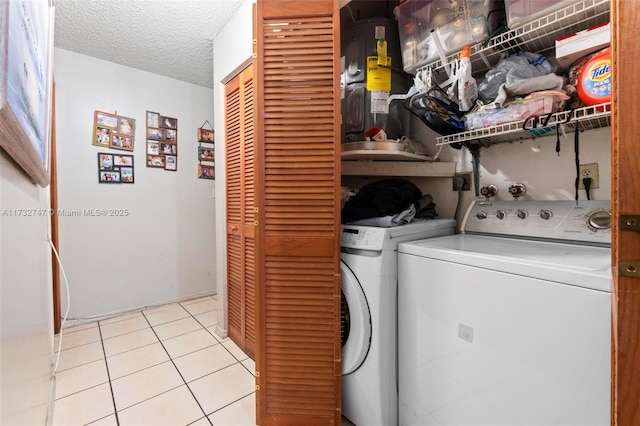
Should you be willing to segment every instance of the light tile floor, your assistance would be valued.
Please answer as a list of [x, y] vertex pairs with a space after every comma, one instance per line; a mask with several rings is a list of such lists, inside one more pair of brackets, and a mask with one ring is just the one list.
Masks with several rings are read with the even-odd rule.
[[214, 295], [125, 314], [110, 319], [68, 328], [62, 331], [62, 346], [56, 381], [53, 426], [91, 425], [148, 426], [213, 425], [246, 426], [255, 424], [254, 362], [231, 340], [218, 338], [213, 331], [217, 321], [217, 302]]

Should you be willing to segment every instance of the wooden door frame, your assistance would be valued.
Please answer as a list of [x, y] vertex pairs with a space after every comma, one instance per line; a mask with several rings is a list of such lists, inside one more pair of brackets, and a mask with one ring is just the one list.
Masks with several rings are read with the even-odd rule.
[[640, 215], [640, 145], [638, 141], [640, 126], [638, 119], [640, 114], [638, 78], [640, 74], [640, 68], [637, 57], [640, 52], [640, 39], [637, 34], [637, 28], [640, 21], [640, 3], [636, 1], [611, 0], [613, 90], [612, 98], [611, 158], [612, 164], [612, 270], [613, 274], [612, 325], [612, 425], [629, 426], [640, 424], [640, 387], [637, 383], [637, 378], [640, 373], [640, 282], [640, 273], [636, 272], [635, 276], [623, 276], [624, 270], [618, 268], [622, 260], [640, 260], [640, 233], [636, 230], [625, 229], [626, 220], [621, 221], [621, 215]]
[[[52, 214], [50, 215], [51, 225], [51, 236], [52, 243], [59, 255], [59, 222], [57, 213], [58, 209], [57, 172], [56, 114], [55, 106], [56, 92], [55, 81], [52, 88], [52, 103], [50, 145], [50, 183], [49, 187], [50, 195], [50, 207]], [[60, 269], [57, 256], [52, 248], [52, 283], [53, 305], [53, 314], [54, 334], [60, 333], [61, 329], [61, 304], [60, 281]]]

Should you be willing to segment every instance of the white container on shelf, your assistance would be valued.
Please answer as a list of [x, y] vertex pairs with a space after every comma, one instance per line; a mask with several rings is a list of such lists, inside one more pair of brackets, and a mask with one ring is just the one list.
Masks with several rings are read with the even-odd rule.
[[497, 26], [497, 24], [504, 15], [504, 5], [502, 1], [490, 0], [461, 0], [454, 2], [447, 0], [406, 0], [398, 5], [393, 11], [398, 22], [404, 71], [415, 74], [417, 69], [437, 60], [440, 56], [431, 32], [436, 31], [447, 55], [459, 50], [464, 46], [488, 39]]
[[555, 41], [556, 51], [556, 60], [561, 68], [565, 70], [569, 68], [575, 61], [589, 54], [602, 49], [610, 45], [611, 36], [610, 35], [610, 23], [602, 24], [559, 39]]
[[565, 7], [573, 3], [577, 3], [581, 0], [505, 0], [505, 7], [507, 18], [507, 25], [512, 29], [523, 25], [544, 15]]

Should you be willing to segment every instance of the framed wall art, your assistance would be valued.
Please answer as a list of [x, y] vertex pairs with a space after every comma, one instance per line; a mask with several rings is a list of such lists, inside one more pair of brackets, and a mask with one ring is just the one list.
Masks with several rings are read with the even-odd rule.
[[121, 178], [120, 171], [110, 170], [112, 171], [99, 171], [99, 182], [102, 183], [121, 183]]
[[135, 119], [129, 118], [106, 112], [96, 110], [94, 113], [94, 128], [92, 145], [118, 150], [133, 151], [134, 147], [135, 131]]
[[105, 126], [111, 129], [115, 130], [118, 125], [118, 118], [116, 115], [104, 112], [98, 111], [94, 111], [94, 122], [101, 126]]
[[124, 155], [105, 152], [100, 152], [97, 154], [98, 158], [98, 179], [99, 183], [134, 183], [134, 159], [133, 155]]
[[198, 142], [209, 142], [213, 143], [214, 141], [214, 135], [215, 133], [213, 129], [198, 128]]
[[165, 165], [165, 161], [164, 156], [160, 155], [147, 155], [147, 167], [156, 168], [160, 168], [164, 169]]
[[159, 146], [160, 142], [159, 141], [151, 140], [147, 140], [147, 154], [150, 155], [159, 155]]
[[160, 114], [155, 112], [147, 111], [147, 122], [146, 124], [147, 128], [159, 128], [160, 126]]
[[213, 129], [207, 129], [203, 127], [208, 124], [210, 128], [211, 126], [208, 120], [197, 130], [198, 150], [198, 159], [199, 163], [198, 168], [198, 177], [204, 179], [215, 179], [215, 156], [214, 137], [215, 133]]
[[52, 67], [53, 9], [49, 1], [37, 1], [14, 0], [8, 2], [4, 1], [0, 7], [0, 78], [0, 145], [33, 180], [42, 187], [49, 185], [49, 152], [52, 100]]
[[209, 161], [213, 162], [215, 160], [214, 149], [212, 148], [199, 146], [198, 149], [198, 160], [201, 161]]
[[159, 168], [170, 171], [177, 171], [178, 147], [178, 119], [173, 117], [165, 116], [158, 112], [150, 111], [146, 111], [146, 118], [147, 158], [147, 167], [154, 168]]
[[104, 148], [108, 148], [110, 144], [111, 138], [111, 133], [113, 129], [112, 127], [109, 127], [95, 123], [94, 126], [94, 139], [92, 145], [99, 146]]
[[174, 155], [165, 155], [165, 170], [176, 171], [177, 171], [177, 157]]
[[198, 176], [199, 178], [208, 179], [215, 179], [215, 166], [201, 165], [202, 164], [198, 165]]
[[171, 117], [161, 116], [160, 127], [171, 129], [176, 129], [177, 131], [177, 119]]

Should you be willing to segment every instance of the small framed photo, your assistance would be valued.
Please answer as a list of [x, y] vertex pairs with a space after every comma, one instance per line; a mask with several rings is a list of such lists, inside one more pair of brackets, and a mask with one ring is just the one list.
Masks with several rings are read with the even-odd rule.
[[119, 183], [121, 182], [120, 177], [120, 171], [113, 170], [111, 171], [99, 171], [99, 183]]
[[166, 143], [160, 143], [160, 152], [161, 154], [170, 155], [177, 155], [177, 146], [176, 144], [168, 143], [164, 142]]
[[160, 140], [164, 140], [164, 131], [163, 129], [155, 128], [147, 128], [147, 139]]
[[135, 119], [120, 116], [118, 119], [118, 124], [117, 133], [121, 135], [132, 137], [135, 133]]
[[160, 127], [164, 128], [173, 129], [177, 129], [177, 119], [175, 118], [165, 116], [161, 116], [160, 125]]
[[214, 161], [215, 157], [213, 148], [199, 147], [198, 148], [198, 160], [203, 161]]
[[146, 115], [147, 119], [146, 126], [149, 127], [156, 128], [160, 127], [160, 114], [156, 112], [147, 111]]
[[177, 130], [173, 129], [166, 129], [165, 132], [165, 140], [171, 142], [177, 142]]
[[98, 166], [101, 171], [105, 170], [109, 171], [114, 169], [114, 162], [113, 155], [108, 153], [98, 153]]
[[214, 141], [214, 130], [206, 129], [202, 128], [198, 128], [198, 132], [197, 136], [199, 142], [208, 142], [213, 143]]
[[165, 166], [165, 157], [161, 155], [147, 155], [147, 165], [148, 167], [157, 168], [164, 168]]
[[113, 157], [113, 162], [114, 166], [134, 167], [133, 166], [133, 155], [120, 155], [114, 154]]
[[109, 148], [114, 149], [122, 150], [133, 151], [133, 138], [119, 135], [115, 133], [111, 135], [111, 140]]
[[95, 111], [94, 116], [94, 122], [97, 124], [115, 129], [118, 125], [118, 118], [116, 115], [100, 111]]
[[132, 167], [121, 167], [120, 170], [121, 178], [121, 182], [124, 183], [129, 183], [133, 184], [134, 182], [134, 168]]
[[110, 144], [111, 135], [113, 128], [102, 125], [96, 123], [94, 126], [94, 136], [93, 140], [92, 145], [108, 148]]
[[204, 179], [215, 179], [215, 167], [213, 166], [198, 165], [198, 177]]
[[173, 155], [166, 155], [165, 158], [165, 170], [176, 171], [177, 171], [177, 156]]
[[159, 146], [160, 142], [152, 140], [147, 140], [147, 154], [150, 155], [159, 155]]

